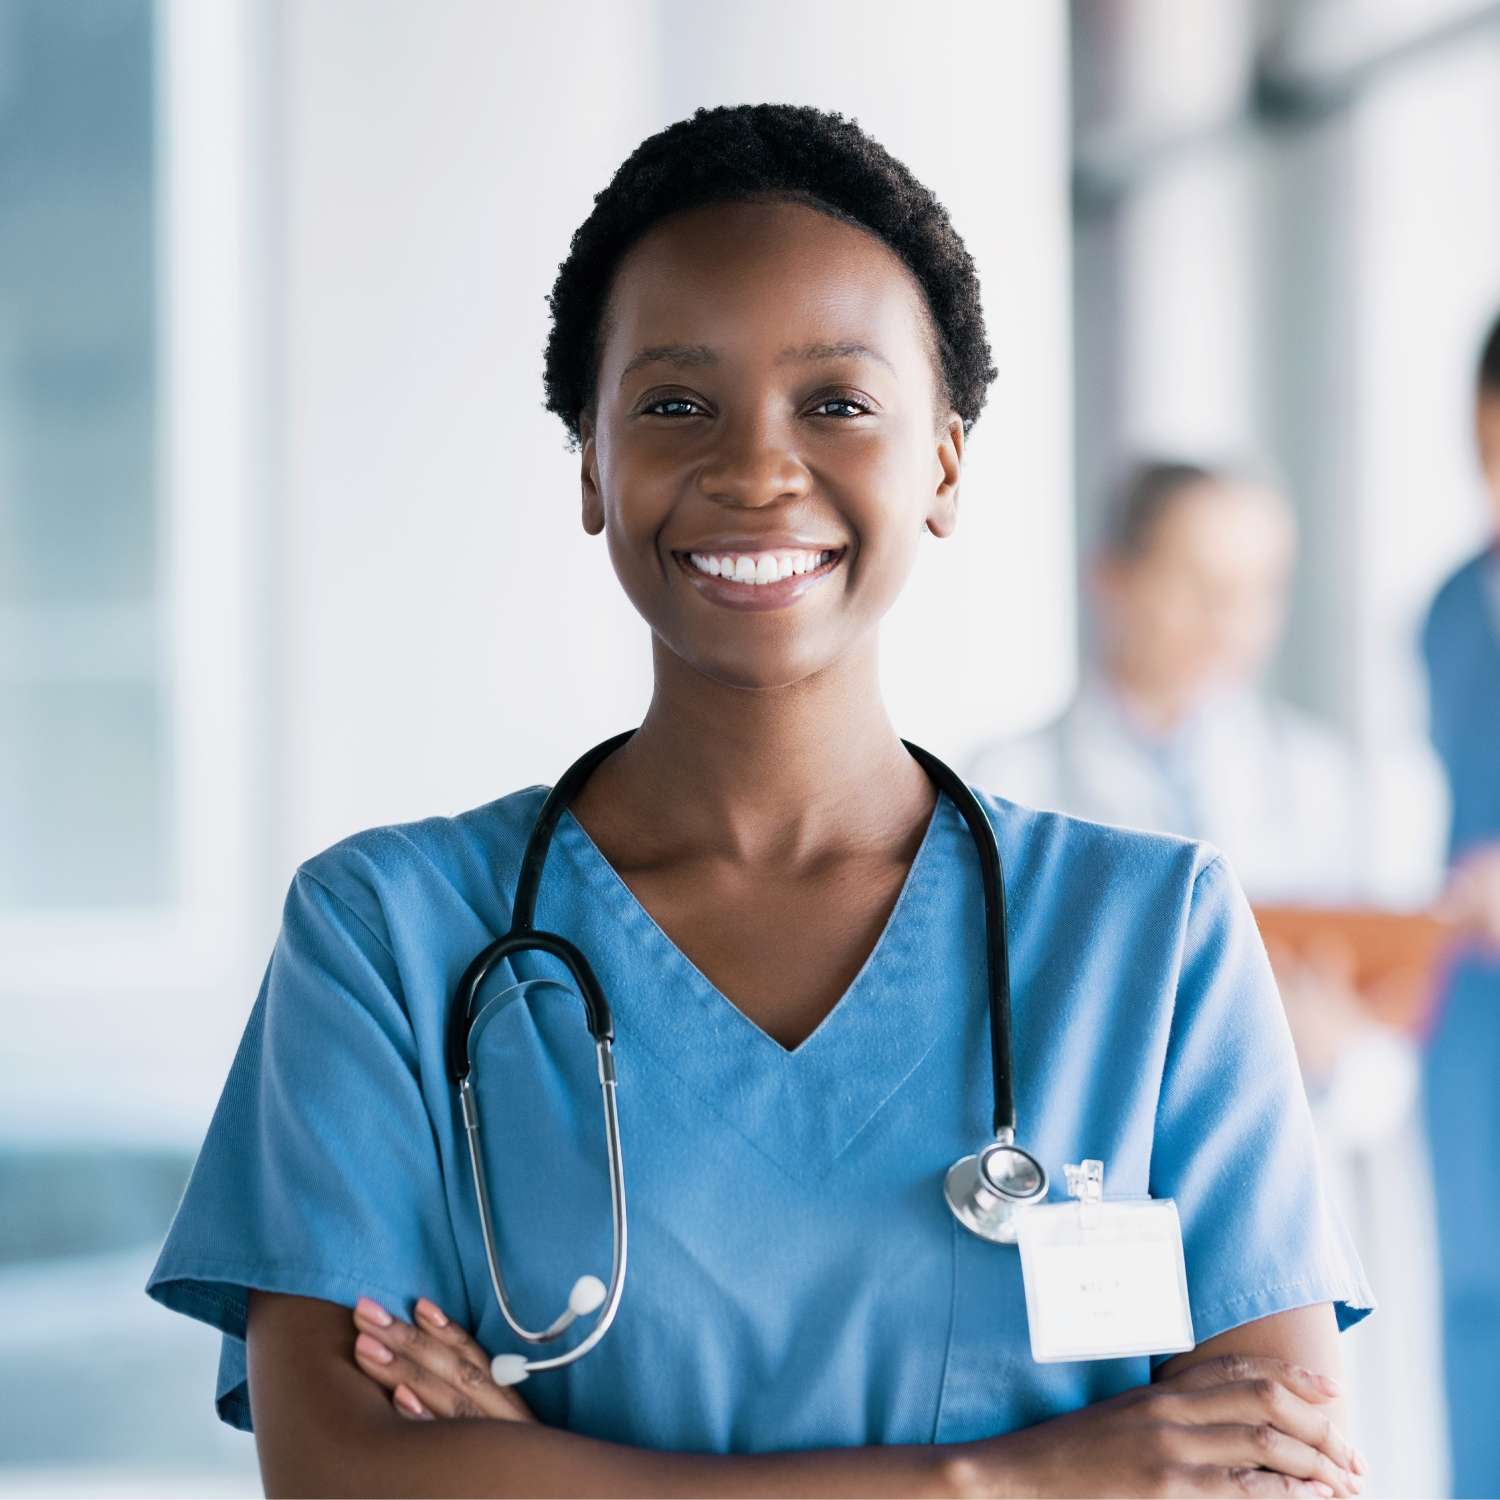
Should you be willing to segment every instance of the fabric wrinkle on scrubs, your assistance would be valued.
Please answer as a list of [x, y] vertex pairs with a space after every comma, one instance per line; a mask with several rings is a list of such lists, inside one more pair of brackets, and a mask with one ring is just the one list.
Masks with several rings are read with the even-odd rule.
[[[1434, 1162], [1444, 1313], [1444, 1351], [1455, 1496], [1493, 1496], [1500, 1491], [1500, 1281], [1495, 1249], [1500, 1232], [1500, 1090], [1500, 958], [1475, 954], [1454, 966], [1437, 1009], [1424, 1060], [1424, 1099]], [[1451, 796], [1450, 862], [1500, 838], [1500, 547], [1498, 543], [1460, 568], [1439, 591], [1423, 627], [1422, 646], [1429, 679], [1431, 735], [1449, 780]]]
[[[980, 879], [972, 841], [954, 804], [941, 796], [882, 936], [848, 990], [813, 1033], [791, 1052], [753, 1024], [669, 941], [569, 813], [562, 818], [540, 890], [537, 925], [570, 937], [588, 957], [613, 1007], [631, 1251], [616, 1325], [579, 1363], [528, 1379], [523, 1394], [543, 1423], [651, 1449], [731, 1452], [966, 1440], [1027, 1426], [1149, 1380], [1147, 1358], [1041, 1365], [1031, 1361], [1017, 1251], [972, 1237], [949, 1214], [940, 1187], [948, 1165], [989, 1138], [992, 1106]], [[352, 1302], [366, 1292], [405, 1318], [423, 1294], [473, 1330], [487, 1352], [528, 1352], [506, 1327], [490, 1291], [457, 1106], [443, 1062], [444, 1021], [456, 981], [474, 954], [505, 927], [520, 854], [544, 793], [533, 787], [461, 816], [361, 833], [307, 862], [294, 878], [277, 946], [206, 1142], [147, 1290], [224, 1332], [216, 1403], [226, 1422], [251, 1425], [243, 1339], [248, 1288]], [[998, 836], [1008, 880], [1018, 1110], [1026, 1142], [1060, 1183], [1064, 1162], [1103, 1157], [1110, 1192], [1177, 1198], [1197, 1339], [1280, 1310], [1331, 1301], [1344, 1327], [1373, 1305], [1361, 1271], [1322, 1195], [1310, 1119], [1271, 976], [1244, 896], [1208, 847], [1031, 811], [978, 792]], [[556, 993], [505, 1009], [479, 1042], [479, 1086], [500, 1253], [519, 1316], [534, 1325], [555, 1316], [577, 1275], [609, 1273], [608, 1186], [594, 1053], [577, 1005]], [[549, 958], [516, 960], [517, 977], [564, 976]]]

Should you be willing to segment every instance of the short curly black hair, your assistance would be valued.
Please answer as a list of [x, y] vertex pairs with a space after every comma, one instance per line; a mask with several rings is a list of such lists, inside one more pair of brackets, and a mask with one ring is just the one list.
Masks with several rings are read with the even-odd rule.
[[761, 104], [704, 108], [643, 141], [622, 164], [576, 232], [548, 299], [553, 319], [545, 356], [546, 407], [560, 417], [576, 445], [580, 421], [594, 396], [601, 320], [614, 274], [627, 251], [655, 224], [671, 214], [714, 203], [778, 196], [809, 203], [875, 234], [914, 274], [930, 309], [944, 392], [967, 432], [978, 418], [994, 375], [973, 260], [936, 197], [853, 120], [808, 106]]

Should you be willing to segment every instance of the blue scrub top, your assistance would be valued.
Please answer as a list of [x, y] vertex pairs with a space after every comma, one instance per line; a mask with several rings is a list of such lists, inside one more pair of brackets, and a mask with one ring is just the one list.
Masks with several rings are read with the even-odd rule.
[[[1444, 1311], [1444, 1353], [1455, 1496], [1500, 1495], [1500, 1317], [1500, 1274], [1495, 1263], [1500, 1236], [1500, 1089], [1500, 961], [1475, 954], [1453, 968], [1424, 1058], [1426, 1115], [1433, 1159]], [[1500, 842], [1500, 578], [1500, 547], [1492, 547], [1460, 568], [1439, 591], [1425, 623], [1421, 642], [1429, 676], [1431, 736], [1448, 775], [1452, 809], [1449, 856], [1455, 860], [1482, 844]]]
[[[1148, 1381], [1147, 1358], [1040, 1365], [1031, 1361], [1018, 1253], [961, 1229], [942, 1198], [945, 1169], [989, 1139], [992, 1100], [980, 877], [973, 842], [954, 804], [941, 796], [886, 928], [857, 978], [813, 1034], [789, 1052], [748, 1019], [670, 942], [570, 814], [561, 820], [540, 890], [537, 924], [570, 937], [588, 956], [613, 1007], [630, 1236], [629, 1268], [616, 1325], [578, 1364], [531, 1377], [522, 1393], [544, 1423], [656, 1450], [734, 1452], [966, 1440], [1024, 1427]], [[424, 1293], [468, 1325], [488, 1351], [528, 1351], [506, 1328], [490, 1292], [458, 1107], [444, 1067], [444, 1022], [457, 980], [475, 953], [505, 929], [522, 847], [545, 793], [533, 787], [461, 816], [363, 832], [309, 861], [295, 876], [276, 948], [206, 1142], [147, 1290], [160, 1301], [224, 1331], [216, 1404], [226, 1422], [250, 1427], [243, 1338], [248, 1287], [351, 1303], [366, 1292], [405, 1317]], [[1278, 1311], [1331, 1300], [1345, 1326], [1373, 1305], [1355, 1256], [1323, 1201], [1310, 1117], [1273, 979], [1246, 900], [1220, 857], [1204, 846], [1025, 809], [983, 794], [1008, 875], [1019, 1135], [1060, 1186], [1065, 1162], [1103, 1158], [1107, 1193], [1174, 1196], [1181, 1214], [1197, 1339]], [[575, 1001], [546, 991], [505, 1010], [479, 1041], [478, 1079], [501, 1256], [518, 1315], [533, 1327], [552, 1320], [579, 1274], [608, 1276], [611, 1220], [594, 1049]], [[521, 957], [501, 982], [560, 973], [550, 959]]]

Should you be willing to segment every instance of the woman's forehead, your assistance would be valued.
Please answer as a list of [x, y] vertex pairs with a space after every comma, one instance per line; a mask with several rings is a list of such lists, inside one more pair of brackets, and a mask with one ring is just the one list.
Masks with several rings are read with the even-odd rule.
[[656, 226], [625, 256], [611, 289], [601, 370], [619, 378], [653, 349], [674, 349], [682, 364], [709, 364], [739, 355], [765, 357], [782, 364], [809, 357], [871, 357], [897, 372], [908, 360], [926, 358], [925, 304], [915, 279], [894, 253], [872, 233], [804, 205], [782, 201], [720, 204], [676, 215]]

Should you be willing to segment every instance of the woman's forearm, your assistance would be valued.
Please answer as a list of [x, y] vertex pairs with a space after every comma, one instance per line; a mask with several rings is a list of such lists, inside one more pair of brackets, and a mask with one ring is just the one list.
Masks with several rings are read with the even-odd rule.
[[[888, 1446], [734, 1455], [669, 1452], [610, 1443], [536, 1422], [522, 1404], [520, 1417], [488, 1414], [479, 1403], [495, 1390], [482, 1361], [453, 1366], [448, 1418], [399, 1416], [380, 1381], [356, 1368], [348, 1355], [346, 1309], [308, 1299], [254, 1293], [249, 1306], [248, 1373], [263, 1479], [269, 1495], [944, 1496], [1177, 1493], [1179, 1485], [1256, 1494], [1357, 1496], [1365, 1465], [1334, 1424], [1338, 1386], [1315, 1370], [1337, 1365], [1333, 1312], [1327, 1304], [1276, 1314], [1218, 1336], [1159, 1370], [1157, 1381], [1027, 1429], [965, 1444]], [[425, 1347], [436, 1364], [441, 1343], [389, 1318], [388, 1333], [400, 1348]], [[420, 1385], [423, 1371], [413, 1362], [404, 1373]]]
[[318, 1300], [256, 1292], [251, 1294], [247, 1335], [249, 1387], [263, 1481], [268, 1495], [637, 1496], [939, 1496], [988, 1492], [988, 1467], [981, 1487], [978, 1457], [991, 1445], [899, 1446], [733, 1455], [664, 1452], [610, 1443], [534, 1422], [481, 1419], [422, 1421], [399, 1416], [386, 1396], [350, 1359], [349, 1310]]
[[263, 1464], [267, 1493], [489, 1496], [949, 1496], [971, 1491], [960, 1479], [977, 1471], [964, 1463], [962, 1447], [897, 1446], [748, 1455], [673, 1453], [619, 1445], [540, 1425], [487, 1420], [414, 1422], [397, 1418], [347, 1445], [324, 1442], [301, 1463]]

